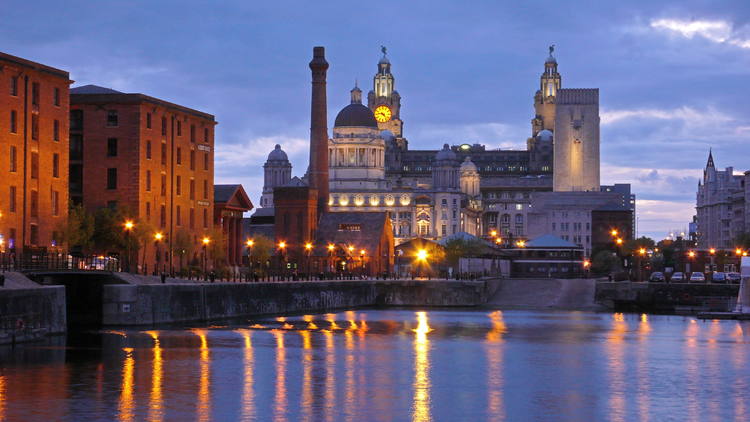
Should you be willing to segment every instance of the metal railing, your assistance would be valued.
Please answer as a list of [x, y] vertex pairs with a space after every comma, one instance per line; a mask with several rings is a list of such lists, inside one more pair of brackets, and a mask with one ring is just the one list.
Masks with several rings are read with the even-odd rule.
[[0, 254], [0, 271], [62, 270], [88, 270], [111, 271], [122, 271], [122, 264], [118, 258], [98, 255], [91, 255], [77, 256], [61, 253], [39, 253], [17, 254], [8, 252], [4, 252]]

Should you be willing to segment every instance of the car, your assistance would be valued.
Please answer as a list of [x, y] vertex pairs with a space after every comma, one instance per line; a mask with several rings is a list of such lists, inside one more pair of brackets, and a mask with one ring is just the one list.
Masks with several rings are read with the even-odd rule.
[[681, 272], [674, 272], [670, 280], [670, 282], [675, 283], [681, 283], [686, 281], [685, 273]]
[[713, 272], [712, 277], [712, 282], [715, 283], [725, 283], [727, 282], [727, 278], [725, 273], [723, 272]]
[[700, 272], [692, 272], [690, 278], [690, 282], [705, 282], [706, 280], [704, 274]]
[[738, 284], [741, 282], [741, 274], [737, 272], [727, 272], [726, 275], [727, 279], [729, 283]]
[[650, 275], [649, 280], [651, 282], [664, 282], [665, 280], [664, 274], [661, 272], [654, 272]]

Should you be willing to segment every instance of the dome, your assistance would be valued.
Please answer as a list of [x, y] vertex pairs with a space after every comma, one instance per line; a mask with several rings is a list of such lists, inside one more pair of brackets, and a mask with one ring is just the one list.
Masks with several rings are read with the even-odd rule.
[[269, 153], [267, 161], [284, 161], [284, 162], [288, 161], [288, 157], [286, 153], [282, 150], [280, 145], [276, 143], [274, 150]]
[[390, 64], [390, 62], [386, 56], [385, 53], [379, 61], [378, 64]]
[[342, 109], [336, 117], [334, 127], [344, 127], [348, 126], [353, 127], [366, 127], [377, 128], [377, 122], [372, 111], [367, 107], [358, 103], [352, 103]]
[[545, 63], [555, 63], [556, 65], [556, 59], [550, 54], [546, 60]]
[[444, 144], [443, 149], [438, 152], [434, 158], [438, 161], [452, 160], [456, 160], [456, 154], [450, 148], [448, 144]]
[[461, 165], [460, 167], [461, 171], [478, 171], [476, 165], [471, 161], [470, 157], [467, 156], [464, 161]]
[[380, 134], [381, 138], [385, 140], [383, 141], [389, 142], [393, 141], [396, 138], [394, 134], [389, 130], [382, 130]]
[[538, 140], [543, 141], [552, 141], [553, 139], [553, 133], [549, 130], [545, 129], [540, 131], [539, 131], [536, 136]]

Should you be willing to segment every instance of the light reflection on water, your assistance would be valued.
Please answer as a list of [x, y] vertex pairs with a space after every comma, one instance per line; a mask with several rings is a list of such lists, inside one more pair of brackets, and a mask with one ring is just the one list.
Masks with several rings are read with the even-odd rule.
[[749, 421], [746, 399], [750, 376], [749, 323], [733, 321], [700, 321], [691, 317], [518, 311], [446, 311], [372, 310], [261, 319], [228, 326], [184, 330], [116, 331], [97, 333], [68, 343], [30, 344], [0, 350], [0, 421], [81, 420], [157, 421], [174, 420], [309, 421], [576, 420], [649, 421], [674, 420], [703, 421]]

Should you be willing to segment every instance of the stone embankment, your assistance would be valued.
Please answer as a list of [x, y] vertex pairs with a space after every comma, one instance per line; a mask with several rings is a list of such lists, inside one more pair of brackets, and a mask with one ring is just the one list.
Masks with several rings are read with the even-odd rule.
[[11, 344], [36, 339], [46, 335], [64, 333], [66, 329], [66, 311], [65, 290], [64, 286], [41, 286], [19, 273], [11, 272], [4, 272], [4, 284], [0, 289], [0, 344]]
[[553, 309], [591, 311], [605, 310], [606, 308], [595, 302], [596, 279], [517, 279], [511, 278], [499, 280], [497, 288], [485, 306], [506, 309]]

